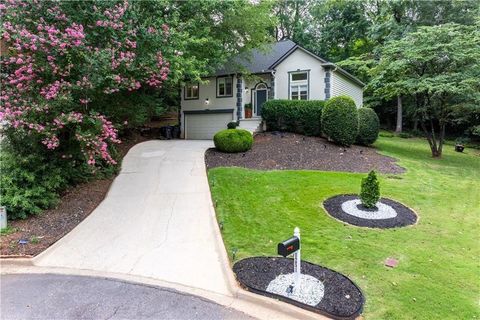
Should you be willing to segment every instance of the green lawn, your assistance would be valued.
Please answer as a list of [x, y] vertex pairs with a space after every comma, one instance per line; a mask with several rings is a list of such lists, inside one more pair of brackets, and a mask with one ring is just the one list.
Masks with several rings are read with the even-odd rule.
[[[417, 225], [393, 230], [374, 230], [345, 225], [328, 216], [322, 208], [322, 201], [335, 194], [358, 193], [362, 174], [310, 171], [256, 171], [237, 168], [217, 168], [209, 171], [209, 179], [213, 197], [216, 203], [218, 221], [223, 223], [223, 235], [230, 257], [233, 250], [237, 249], [236, 259], [261, 255], [276, 255], [276, 242], [291, 236], [294, 226], [300, 226], [302, 233], [302, 258], [333, 269], [347, 275], [361, 287], [367, 298], [364, 313], [367, 319], [471, 319], [480, 318], [479, 298], [480, 294], [480, 158], [477, 150], [467, 149], [464, 154], [455, 152], [447, 145], [443, 159], [431, 159], [426, 141], [415, 139], [388, 138], [382, 137], [375, 144], [382, 153], [399, 159], [399, 164], [408, 170], [403, 175], [380, 175], [382, 195], [402, 202], [416, 211], [421, 216]], [[400, 260], [398, 268], [390, 269], [382, 264], [387, 257], [394, 257]]]

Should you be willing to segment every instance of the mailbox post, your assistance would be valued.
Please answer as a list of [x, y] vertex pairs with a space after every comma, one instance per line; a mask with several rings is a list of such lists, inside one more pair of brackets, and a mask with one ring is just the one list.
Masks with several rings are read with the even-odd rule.
[[298, 285], [299, 283], [301, 271], [301, 257], [300, 252], [301, 254], [300, 235], [300, 230], [297, 226], [294, 230], [294, 236], [278, 244], [278, 254], [286, 257], [292, 254], [294, 255], [294, 267], [295, 281], [295, 285]]
[[[301, 247], [299, 247], [299, 248], [294, 254], [294, 263], [295, 283], [296, 285], [299, 284], [299, 280], [301, 272]], [[300, 243], [300, 229], [297, 227], [295, 227], [294, 232], [294, 236], [298, 238], [298, 239]]]

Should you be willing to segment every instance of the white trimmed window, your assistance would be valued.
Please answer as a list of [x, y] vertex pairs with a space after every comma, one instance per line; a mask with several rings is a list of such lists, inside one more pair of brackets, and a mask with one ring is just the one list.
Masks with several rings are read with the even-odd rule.
[[218, 77], [217, 80], [217, 97], [228, 97], [233, 95], [233, 80], [231, 76], [227, 76], [229, 77]]
[[185, 98], [186, 100], [191, 99], [198, 99], [199, 97], [199, 83], [193, 83], [191, 84], [187, 84], [185, 87]]
[[308, 71], [302, 71], [298, 72], [294, 72], [290, 73], [290, 100], [308, 100], [309, 84], [309, 78], [308, 80], [309, 75]]

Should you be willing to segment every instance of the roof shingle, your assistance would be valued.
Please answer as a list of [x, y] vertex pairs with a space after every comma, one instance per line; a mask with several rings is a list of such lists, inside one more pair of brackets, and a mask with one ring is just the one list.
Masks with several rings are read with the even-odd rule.
[[278, 60], [297, 46], [292, 40], [284, 40], [271, 44], [265, 45], [265, 47], [261, 49], [255, 49], [250, 52], [238, 57], [234, 58], [233, 61], [229, 63], [215, 72], [216, 77], [217, 76], [230, 74], [238, 71], [238, 65], [243, 67], [253, 74], [266, 72], [270, 71], [270, 66], [274, 64]]

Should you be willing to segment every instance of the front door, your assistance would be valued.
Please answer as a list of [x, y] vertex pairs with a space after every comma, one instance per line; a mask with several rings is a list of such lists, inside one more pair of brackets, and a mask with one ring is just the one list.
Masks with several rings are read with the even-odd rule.
[[257, 116], [261, 116], [261, 112], [263, 104], [266, 102], [267, 98], [267, 91], [266, 89], [260, 90], [257, 89], [256, 91], [255, 104], [255, 115]]

